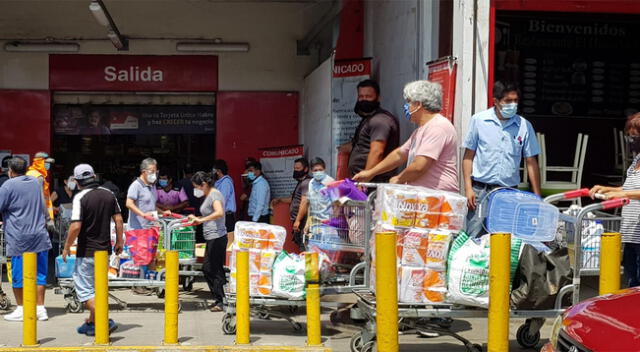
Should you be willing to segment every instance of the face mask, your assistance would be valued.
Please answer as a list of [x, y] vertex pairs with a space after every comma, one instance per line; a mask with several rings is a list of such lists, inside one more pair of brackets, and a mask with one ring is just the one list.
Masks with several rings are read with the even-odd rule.
[[158, 182], [160, 186], [164, 188], [165, 187], [168, 185], [168, 180], [159, 180]]
[[50, 170], [51, 164], [49, 163], [45, 163], [45, 168], [46, 170]]
[[155, 183], [157, 179], [157, 175], [154, 173], [152, 174], [147, 174], [147, 181], [150, 183]]
[[293, 174], [293, 178], [297, 180], [298, 180], [304, 177], [307, 174], [303, 171], [294, 171]]
[[193, 190], [194, 195], [196, 198], [200, 198], [204, 196], [204, 191], [200, 190], [202, 189], [194, 188], [194, 192]]
[[640, 136], [628, 136], [626, 137], [629, 144], [630, 151], [634, 153], [640, 153]]
[[257, 178], [255, 174], [252, 172], [248, 172], [247, 174], [247, 178], [251, 181], [255, 180]]
[[77, 186], [76, 182], [72, 181], [69, 181], [67, 184], [68, 188], [73, 191], [74, 190], [75, 190]]
[[362, 117], [367, 117], [369, 116], [379, 109], [380, 103], [377, 101], [359, 101], [355, 104], [354, 111], [355, 113]]
[[503, 118], [508, 119], [512, 118], [516, 113], [517, 112], [518, 104], [516, 103], [511, 103], [509, 104], [502, 104], [501, 107], [500, 111]]
[[313, 172], [313, 177], [316, 181], [320, 182], [321, 181], [325, 178], [326, 174], [325, 171], [315, 171], [317, 172]]

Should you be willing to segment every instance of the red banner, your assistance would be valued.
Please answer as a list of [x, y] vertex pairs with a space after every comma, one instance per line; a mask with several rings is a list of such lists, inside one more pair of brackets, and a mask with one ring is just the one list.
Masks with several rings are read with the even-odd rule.
[[218, 56], [201, 55], [159, 56], [143, 55], [49, 55], [49, 85], [51, 90], [88, 91], [142, 91], [187, 92], [218, 91]]
[[428, 69], [428, 80], [430, 81], [439, 83], [442, 87], [442, 107], [441, 114], [453, 122], [453, 118], [455, 99], [456, 69], [457, 71], [456, 60], [452, 57], [447, 57], [436, 60], [427, 63]]

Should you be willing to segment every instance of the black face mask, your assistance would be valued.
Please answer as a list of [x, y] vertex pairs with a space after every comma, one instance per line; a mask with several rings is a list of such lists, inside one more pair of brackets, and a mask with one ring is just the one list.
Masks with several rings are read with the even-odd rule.
[[627, 140], [629, 144], [629, 148], [631, 152], [636, 153], [640, 153], [640, 136], [627, 136]]
[[362, 100], [364, 101], [359, 101], [355, 104], [354, 111], [357, 114], [362, 117], [366, 117], [370, 116], [378, 110], [381, 104], [377, 101], [370, 101]]
[[297, 180], [302, 179], [306, 174], [306, 172], [304, 171], [294, 171], [293, 174], [293, 178]]

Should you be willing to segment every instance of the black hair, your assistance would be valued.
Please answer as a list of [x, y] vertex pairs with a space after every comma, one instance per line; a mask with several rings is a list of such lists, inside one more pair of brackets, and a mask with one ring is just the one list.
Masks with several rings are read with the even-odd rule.
[[26, 160], [21, 157], [15, 157], [11, 158], [8, 163], [8, 166], [11, 171], [19, 176], [25, 175], [27, 170], [27, 164]]
[[158, 173], [158, 177], [161, 177], [165, 176], [169, 179], [173, 180], [173, 177], [171, 173], [167, 171], [165, 171], [161, 169]]
[[98, 183], [96, 176], [93, 176], [88, 178], [76, 180], [79, 185], [84, 188], [84, 187], [88, 187], [94, 184], [97, 185]]
[[520, 92], [518, 87], [516, 83], [507, 81], [504, 82], [500, 81], [495, 81], [493, 89], [493, 97], [498, 100], [502, 99], [510, 92], [516, 92], [520, 97]]
[[220, 171], [223, 175], [227, 175], [228, 173], [228, 166], [225, 160], [219, 159], [217, 159], [214, 163], [214, 168]]
[[255, 158], [251, 157], [247, 157], [247, 159], [245, 161], [245, 168], [249, 168], [251, 163], [257, 162], [257, 160]]
[[326, 168], [326, 164], [325, 164], [324, 160], [318, 157], [314, 158], [313, 158], [310, 163], [310, 167], [312, 168], [318, 165], [320, 165], [324, 168]]
[[308, 168], [309, 166], [309, 162], [306, 158], [303, 157], [295, 159], [294, 163], [301, 163], [303, 166], [303, 168]]
[[254, 168], [254, 169], [262, 171], [262, 167], [261, 163], [257, 161], [255, 159], [252, 161], [247, 162], [246, 166], [247, 170], [249, 168]]
[[192, 176], [191, 181], [194, 185], [201, 186], [205, 183], [211, 187], [213, 187], [215, 183], [213, 179], [211, 174], [203, 171], [198, 171]]
[[358, 83], [357, 88], [369, 87], [373, 88], [378, 96], [380, 95], [380, 88], [378, 83], [374, 80], [370, 79], [366, 79]]
[[8, 168], [9, 161], [14, 157], [10, 155], [9, 155], [3, 158], [1, 162], [1, 166], [0, 167], [4, 168]]

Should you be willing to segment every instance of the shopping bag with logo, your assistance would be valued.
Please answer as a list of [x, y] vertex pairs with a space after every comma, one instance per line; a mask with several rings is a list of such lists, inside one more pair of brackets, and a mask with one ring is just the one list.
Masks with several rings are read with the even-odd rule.
[[142, 229], [127, 231], [126, 233], [126, 243], [128, 247], [134, 264], [140, 266], [149, 265], [154, 259], [158, 247], [159, 231], [155, 228], [150, 228], [148, 229]]
[[305, 295], [305, 262], [303, 257], [293, 254], [288, 254], [283, 250], [276, 259], [273, 265], [273, 285], [272, 294], [278, 296], [293, 299], [302, 299]]

